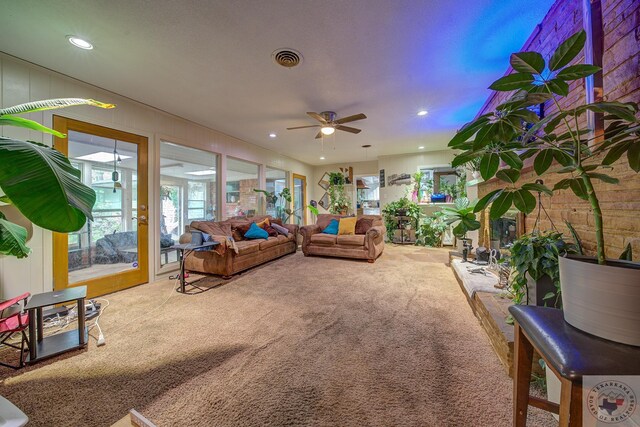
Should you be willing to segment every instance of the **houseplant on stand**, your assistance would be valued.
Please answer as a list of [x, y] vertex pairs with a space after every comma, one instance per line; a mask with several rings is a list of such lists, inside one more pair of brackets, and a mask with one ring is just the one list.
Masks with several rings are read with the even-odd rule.
[[[590, 203], [597, 247], [595, 258], [568, 256], [559, 258], [560, 279], [565, 320], [573, 326], [600, 337], [627, 344], [640, 345], [640, 264], [627, 261], [606, 260], [602, 211], [593, 181], [615, 184], [619, 181], [603, 172], [623, 156], [633, 171], [640, 172], [640, 122], [637, 117], [638, 107], [637, 103], [603, 102], [587, 103], [564, 109], [558, 99], [569, 95], [569, 81], [580, 80], [601, 71], [599, 67], [584, 64], [568, 65], [579, 53], [585, 44], [586, 34], [582, 30], [561, 43], [547, 62], [538, 52], [522, 52], [511, 55], [511, 66], [516, 72], [496, 80], [490, 88], [499, 91], [516, 91], [508, 100], [497, 107], [497, 111], [484, 114], [464, 126], [448, 144], [451, 148], [464, 150], [451, 164], [457, 166], [479, 158], [481, 175], [486, 180], [496, 177], [505, 182], [505, 188], [494, 190], [481, 199], [475, 207], [477, 213], [490, 204], [490, 218], [498, 218], [513, 205], [522, 212], [529, 213], [535, 209], [536, 200], [532, 192], [542, 192], [550, 195], [556, 191], [569, 189], [578, 197]], [[531, 158], [536, 175], [547, 174], [555, 160], [560, 166], [552, 171], [567, 175], [550, 189], [539, 183], [518, 184], [526, 158]], [[592, 135], [591, 130], [581, 127], [579, 117], [587, 111], [604, 115], [607, 125], [603, 135]], [[548, 101], [557, 108], [542, 119], [527, 108]], [[501, 161], [508, 165], [508, 169], [498, 170]], [[523, 121], [534, 124], [530, 126], [523, 125]]]
[[343, 174], [338, 172], [329, 172], [329, 187], [327, 191], [329, 198], [329, 210], [331, 214], [347, 215], [351, 208], [351, 198], [347, 195], [345, 187], [345, 178]]
[[[80, 181], [80, 171], [72, 167], [67, 157], [55, 149], [39, 143], [0, 137], [0, 188], [5, 195], [0, 196], [0, 201], [5, 205], [12, 205], [29, 221], [45, 229], [63, 233], [77, 231], [83, 227], [87, 218], [92, 219], [91, 212], [96, 199], [96, 193]], [[89, 105], [101, 108], [114, 108], [113, 104], [106, 104], [88, 99], [67, 98], [32, 102], [12, 107], [0, 109], [0, 126], [16, 126], [47, 133], [60, 137], [66, 136], [31, 120], [14, 115], [81, 105]], [[4, 213], [0, 210], [0, 254], [23, 258], [29, 255], [30, 250], [26, 245], [28, 234], [26, 228], [8, 220]]]

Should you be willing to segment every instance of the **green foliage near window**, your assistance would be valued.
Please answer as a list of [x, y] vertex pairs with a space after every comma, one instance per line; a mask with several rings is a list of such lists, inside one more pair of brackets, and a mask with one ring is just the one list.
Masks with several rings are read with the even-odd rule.
[[[510, 61], [515, 72], [497, 80], [489, 87], [497, 91], [515, 92], [508, 100], [498, 106], [495, 112], [488, 113], [463, 126], [450, 142], [448, 147], [464, 151], [451, 163], [454, 167], [480, 159], [480, 173], [485, 180], [495, 177], [504, 182], [504, 187], [490, 192], [475, 205], [475, 213], [490, 205], [490, 218], [500, 218], [512, 205], [525, 214], [532, 212], [537, 204], [534, 194], [539, 191], [551, 195], [556, 191], [569, 189], [578, 197], [590, 203], [597, 245], [597, 259], [600, 265], [606, 263], [602, 213], [599, 200], [593, 184], [594, 180], [609, 184], [617, 184], [619, 180], [604, 173], [614, 163], [624, 156], [632, 170], [640, 173], [640, 121], [637, 116], [640, 107], [634, 102], [600, 102], [588, 103], [565, 109], [559, 99], [570, 95], [570, 82], [584, 79], [601, 71], [600, 67], [584, 64], [567, 65], [582, 51], [587, 35], [581, 30], [560, 44], [547, 62], [539, 52], [523, 52], [512, 54]], [[551, 189], [535, 183], [518, 184], [524, 163], [527, 158], [533, 158], [533, 167], [537, 175], [543, 175], [549, 171], [566, 175]], [[606, 123], [604, 135], [593, 135], [590, 129], [580, 126], [580, 116], [588, 112], [602, 114]], [[541, 119], [528, 108], [546, 102], [552, 102], [556, 109]], [[499, 170], [501, 161], [509, 167]], [[574, 84], [578, 91], [583, 84]], [[561, 167], [552, 167], [555, 160]]]
[[445, 221], [447, 225], [457, 224], [452, 231], [455, 236], [459, 238], [465, 238], [468, 231], [478, 230], [480, 227], [480, 222], [476, 220], [476, 216], [474, 212], [475, 203], [470, 202], [465, 196], [454, 200], [454, 207], [446, 207], [442, 208], [442, 211], [445, 216]]
[[[291, 217], [294, 216], [300, 220], [302, 219], [299, 213], [303, 208], [293, 210], [290, 208], [292, 200], [291, 190], [287, 187], [284, 187], [280, 193], [272, 192], [260, 189], [253, 189], [253, 191], [264, 195], [267, 203], [275, 206], [276, 212], [275, 218], [282, 219], [283, 223], [288, 223]], [[318, 215], [318, 209], [311, 205], [306, 206], [313, 214]]]
[[421, 217], [416, 234], [416, 245], [434, 247], [441, 247], [443, 234], [448, 226], [445, 221], [445, 215], [441, 212], [435, 212], [430, 216]]
[[527, 274], [534, 280], [538, 280], [545, 275], [549, 276], [556, 288], [556, 293], [550, 292], [542, 298], [553, 306], [557, 306], [560, 294], [560, 285], [558, 257], [571, 253], [577, 253], [574, 245], [566, 242], [561, 233], [551, 231], [547, 232], [523, 235], [514, 242], [511, 248], [509, 262], [514, 272], [510, 281], [510, 290], [513, 295], [513, 303], [520, 304], [526, 301], [527, 291]]
[[391, 202], [385, 205], [382, 210], [382, 214], [387, 231], [387, 239], [392, 242], [393, 236], [393, 232], [396, 228], [397, 223], [395, 217], [401, 215], [411, 217], [413, 220], [413, 226], [417, 227], [421, 214], [420, 206], [405, 196], [397, 201]]
[[[83, 227], [87, 218], [92, 218], [92, 211], [96, 198], [95, 192], [80, 181], [81, 172], [73, 167], [68, 158], [56, 150], [43, 144], [0, 137], [0, 188], [5, 195], [0, 197], [0, 202], [13, 205], [31, 222], [45, 229], [63, 233], [77, 231]], [[52, 134], [63, 139], [65, 135], [31, 120], [14, 115], [81, 105], [89, 105], [101, 108], [112, 108], [116, 106], [88, 99], [67, 98], [31, 102], [0, 110], [0, 126], [15, 126]], [[0, 211], [0, 254], [11, 255], [20, 258], [26, 257], [30, 251], [26, 245], [27, 231], [22, 227], [7, 220], [4, 214]]]
[[329, 187], [327, 191], [329, 199], [329, 212], [333, 214], [340, 214], [349, 212], [352, 208], [351, 199], [346, 193], [345, 184], [345, 178], [343, 174], [339, 172], [329, 172]]

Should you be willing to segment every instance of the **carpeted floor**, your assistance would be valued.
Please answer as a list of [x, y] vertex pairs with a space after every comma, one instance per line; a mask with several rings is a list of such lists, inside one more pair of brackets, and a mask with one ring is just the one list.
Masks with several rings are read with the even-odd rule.
[[[245, 273], [231, 281], [199, 295], [183, 295], [173, 292], [174, 283], [168, 281], [141, 286], [108, 296], [111, 304], [101, 322], [108, 344], [97, 348], [93, 339], [87, 351], [76, 352], [15, 373], [1, 367], [0, 394], [19, 406], [30, 417], [32, 426], [108, 426], [134, 407], [159, 426], [511, 426], [512, 386], [450, 271], [445, 250], [388, 246], [376, 264], [339, 259], [305, 257], [299, 252]], [[557, 425], [549, 415], [532, 408], [529, 426]]]

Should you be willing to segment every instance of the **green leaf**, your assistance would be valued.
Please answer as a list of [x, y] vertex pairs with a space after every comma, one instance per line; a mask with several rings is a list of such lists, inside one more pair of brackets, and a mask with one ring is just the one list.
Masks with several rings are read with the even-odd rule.
[[86, 223], [86, 217], [92, 218], [91, 213], [97, 195], [92, 189], [82, 184], [79, 178], [80, 172], [72, 167], [68, 159], [58, 151], [42, 144], [0, 138], [0, 187], [13, 203], [31, 222], [45, 229], [60, 232], [70, 232], [79, 230]]
[[3, 109], [0, 109], [0, 116], [12, 114], [18, 114], [34, 112], [47, 110], [64, 108], [72, 106], [84, 105], [88, 105], [106, 109], [115, 108], [116, 105], [104, 103], [90, 99], [70, 98], [62, 98], [58, 99], [51, 99], [31, 102]]
[[7, 204], [12, 204], [12, 203], [9, 197], [5, 195], [1, 196], [0, 197], [0, 202]]
[[537, 175], [541, 175], [548, 170], [552, 163], [554, 158], [554, 151], [556, 150], [550, 149], [544, 149], [538, 154], [534, 160], [534, 169]]
[[550, 90], [554, 93], [561, 96], [567, 96], [569, 93], [569, 88], [568, 84], [564, 81], [556, 78], [551, 80], [546, 83]]
[[595, 173], [591, 172], [593, 173], [587, 173], [587, 174], [590, 178], [597, 179], [604, 182], [612, 184], [618, 184], [619, 180], [618, 179], [605, 174], [599, 173]]
[[486, 146], [494, 140], [499, 127], [499, 121], [494, 123], [490, 123], [485, 126], [479, 130], [473, 143], [473, 149], [478, 150]]
[[584, 200], [588, 200], [588, 197], [586, 187], [582, 179], [575, 178], [577, 179], [571, 179], [569, 183], [569, 185], [574, 194], [578, 197]]
[[630, 144], [627, 152], [628, 162], [631, 168], [636, 172], [640, 172], [640, 141], [637, 141]]
[[46, 133], [52, 134], [60, 138], [64, 138], [65, 135], [55, 130], [42, 125], [39, 123], [32, 120], [13, 116], [9, 115], [0, 116], [0, 126], [10, 126], [21, 127], [30, 129]]
[[584, 46], [586, 39], [586, 34], [584, 30], [582, 30], [567, 39], [557, 47], [549, 62], [549, 67], [551, 71], [555, 71], [570, 63], [578, 54]]
[[466, 151], [456, 156], [455, 156], [451, 164], [453, 168], [460, 166], [469, 162], [480, 156], [483, 153], [480, 151]]
[[15, 256], [18, 258], [24, 258], [29, 254], [30, 250], [26, 245], [27, 231], [25, 228], [11, 222], [6, 219], [2, 213], [0, 213], [0, 254]]
[[528, 191], [524, 189], [521, 189], [513, 193], [513, 203], [518, 210], [526, 214], [531, 213], [535, 208], [537, 204], [536, 198]]
[[496, 173], [496, 177], [505, 182], [513, 184], [520, 178], [520, 171], [515, 169], [502, 169]]
[[586, 105], [586, 108], [597, 113], [606, 113], [611, 115], [617, 118], [630, 122], [636, 122], [637, 120], [635, 116], [636, 112], [635, 108], [625, 103], [613, 102], [599, 102]]
[[510, 113], [508, 117], [514, 116], [522, 119], [526, 122], [531, 123], [536, 123], [541, 120], [540, 119], [538, 115], [532, 111], [528, 109], [520, 109], [522, 110], [517, 110]]
[[528, 183], [523, 185], [522, 184], [522, 189], [531, 191], [540, 192], [544, 193], [550, 196], [553, 194], [551, 189], [542, 184], [534, 183]]
[[499, 155], [502, 160], [509, 166], [514, 169], [518, 169], [518, 170], [522, 169], [522, 168], [524, 164], [521, 158], [515, 153], [510, 151], [505, 151], [507, 152], [503, 152]]
[[532, 75], [528, 73], [514, 73], [503, 77], [493, 82], [489, 89], [500, 91], [510, 91], [523, 88], [531, 84], [534, 80]]
[[614, 163], [627, 151], [630, 146], [631, 142], [629, 141], [624, 141], [617, 145], [612, 146], [602, 161], [602, 165], [610, 165]]
[[505, 191], [496, 198], [492, 204], [490, 210], [490, 218], [495, 220], [499, 218], [511, 208], [513, 200], [513, 193]]
[[620, 260], [633, 261], [633, 257], [631, 244], [629, 243], [627, 243], [627, 245], [622, 253], [619, 258]]
[[480, 164], [480, 170], [482, 178], [486, 181], [492, 178], [496, 173], [499, 167], [500, 162], [500, 158], [498, 154], [494, 153], [486, 153], [482, 158]]
[[511, 55], [510, 59], [510, 63], [514, 70], [524, 73], [539, 74], [543, 72], [545, 65], [544, 59], [540, 53], [534, 52], [519, 52]]
[[597, 66], [586, 64], [577, 64], [575, 65], [569, 66], [563, 69], [557, 74], [557, 78], [564, 80], [575, 80], [583, 78], [594, 74], [600, 71], [602, 68]]
[[499, 189], [492, 191], [480, 199], [476, 204], [474, 208], [474, 212], [479, 212], [483, 210], [505, 190], [503, 189]]
[[568, 179], [563, 179], [559, 181], [554, 185], [553, 190], [554, 191], [558, 190], [567, 189], [570, 187], [570, 182], [574, 179], [570, 178]]
[[583, 250], [582, 242], [577, 232], [571, 223], [565, 220], [565, 223], [571, 234], [575, 243], [575, 249], [579, 256], [580, 255], [584, 255]]
[[563, 166], [569, 166], [573, 164], [574, 160], [572, 156], [563, 151], [555, 150], [553, 150], [553, 155], [556, 161], [562, 165]]
[[474, 121], [468, 123], [463, 126], [449, 142], [448, 146], [454, 148], [465, 142], [483, 127], [487, 123], [489, 122], [489, 116], [493, 116], [491, 114], [481, 116]]
[[575, 171], [576, 169], [577, 168], [573, 165], [568, 165], [570, 166], [566, 166], [556, 171], [556, 173], [562, 174], [567, 173], [571, 173]]

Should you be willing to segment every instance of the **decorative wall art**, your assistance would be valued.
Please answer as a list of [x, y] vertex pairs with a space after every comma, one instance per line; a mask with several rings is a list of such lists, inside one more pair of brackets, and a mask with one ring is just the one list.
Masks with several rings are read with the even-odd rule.
[[389, 176], [388, 183], [390, 185], [407, 185], [411, 183], [412, 182], [412, 178], [410, 174], [406, 173], [401, 173], [403, 174], [394, 174]]

